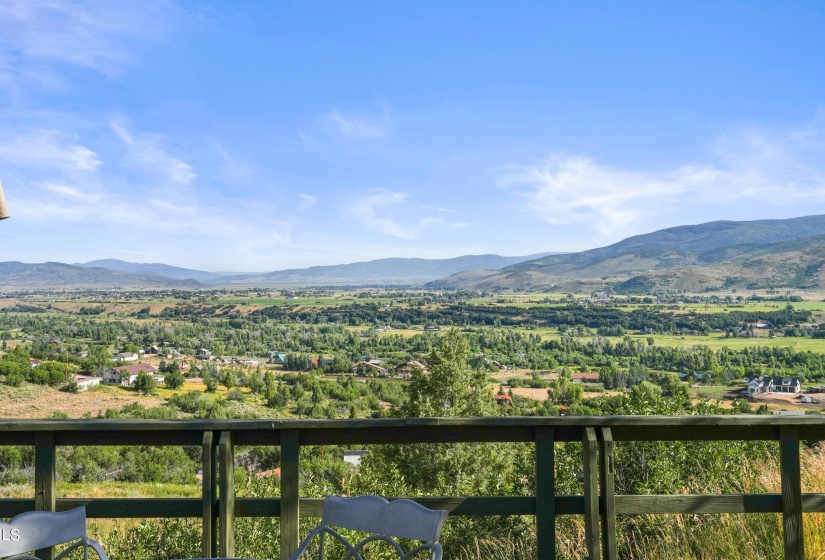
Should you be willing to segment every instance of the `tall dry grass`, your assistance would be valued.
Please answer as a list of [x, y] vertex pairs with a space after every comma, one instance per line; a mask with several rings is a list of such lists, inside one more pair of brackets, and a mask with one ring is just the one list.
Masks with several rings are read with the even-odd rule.
[[[617, 519], [619, 556], [623, 560], [777, 560], [784, 558], [781, 515], [765, 514], [656, 515], [621, 516]], [[536, 558], [535, 536], [505, 541], [480, 538], [457, 553], [454, 557], [463, 560], [531, 560]], [[557, 559], [565, 560], [586, 560], [583, 519], [579, 516], [565, 516], [557, 519], [556, 544]], [[781, 493], [781, 483], [777, 456], [771, 456], [761, 461], [754, 462], [750, 468], [739, 467], [744, 475], [743, 486], [748, 492]], [[825, 493], [825, 444], [801, 448], [802, 492]], [[803, 525], [806, 560], [825, 560], [825, 513], [806, 513], [803, 517]]]

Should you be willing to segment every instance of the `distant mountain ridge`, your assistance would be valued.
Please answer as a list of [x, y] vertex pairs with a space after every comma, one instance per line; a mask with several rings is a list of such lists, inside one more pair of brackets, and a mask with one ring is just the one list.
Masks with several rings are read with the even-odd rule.
[[72, 289], [104, 289], [127, 288], [166, 288], [189, 289], [201, 287], [201, 283], [194, 280], [180, 280], [152, 274], [130, 274], [97, 267], [83, 267], [54, 262], [32, 264], [12, 261], [8, 262], [0, 262], [0, 289], [12, 291], [61, 288]]
[[15, 262], [0, 262], [0, 289], [13, 290], [64, 288], [101, 289], [124, 288], [146, 289], [151, 288], [169, 288], [190, 289], [217, 286], [335, 285], [352, 284], [417, 284], [476, 267], [499, 268], [546, 255], [542, 253], [520, 257], [504, 257], [496, 255], [470, 255], [447, 259], [392, 258], [358, 263], [285, 270], [267, 273], [226, 275], [156, 263], [132, 263], [115, 259], [105, 259], [72, 265], [54, 262], [35, 264]]
[[338, 265], [317, 266], [301, 269], [291, 269], [256, 275], [246, 275], [225, 277], [211, 282], [232, 285], [278, 285], [301, 284], [344, 284], [377, 283], [397, 284], [425, 282], [458, 272], [479, 268], [492, 268], [497, 269], [548, 255], [548, 253], [518, 257], [509, 257], [494, 255], [469, 255], [446, 259], [392, 258]]
[[636, 292], [666, 289], [696, 291], [729, 288], [754, 289], [772, 287], [824, 288], [825, 282], [821, 272], [825, 263], [825, 215], [780, 220], [720, 221], [703, 224], [670, 228], [628, 238], [609, 246], [577, 253], [558, 254], [513, 265], [497, 271], [469, 271], [456, 274], [427, 284], [430, 288], [491, 288], [500, 287], [530, 289], [613, 289], [620, 292]]
[[191, 269], [184, 268], [160, 263], [134, 263], [116, 259], [101, 259], [84, 263], [75, 263], [74, 266], [85, 267], [102, 268], [123, 273], [138, 274], [152, 274], [169, 278], [183, 280], [192, 279], [203, 282], [222, 277], [222, 274]]

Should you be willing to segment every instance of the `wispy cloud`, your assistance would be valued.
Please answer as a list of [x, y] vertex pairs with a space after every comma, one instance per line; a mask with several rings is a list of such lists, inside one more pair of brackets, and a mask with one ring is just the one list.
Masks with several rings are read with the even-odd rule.
[[391, 209], [401, 204], [409, 197], [409, 193], [393, 192], [387, 191], [363, 197], [350, 206], [349, 211], [353, 218], [364, 225], [383, 234], [401, 238], [410, 239], [415, 237], [414, 229], [395, 220], [386, 213]]
[[94, 151], [82, 145], [65, 133], [55, 130], [18, 131], [8, 142], [0, 143], [0, 159], [5, 160], [12, 164], [53, 167], [84, 171], [93, 171], [101, 165], [101, 161]]
[[165, 139], [160, 135], [143, 135], [134, 136], [121, 124], [117, 122], [112, 122], [110, 127], [127, 148], [127, 160], [134, 167], [151, 174], [158, 174], [165, 177], [171, 182], [181, 185], [189, 185], [197, 176], [191, 165], [167, 153], [161, 145]]
[[0, 5], [0, 51], [7, 54], [0, 61], [0, 87], [38, 86], [54, 87], [64, 83], [58, 76], [55, 66], [62, 64], [87, 68], [108, 75], [116, 74], [130, 59], [128, 43], [134, 40], [156, 40], [163, 36], [181, 11], [173, 0], [143, 0], [139, 2], [113, 2], [106, 0], [55, 0], [43, 1], [21, 0], [4, 0]]
[[686, 164], [675, 169], [660, 171], [614, 167], [601, 164], [586, 156], [553, 154], [541, 163], [528, 165], [511, 165], [502, 170], [499, 186], [517, 193], [525, 202], [521, 208], [554, 225], [581, 223], [593, 224], [602, 233], [607, 235], [646, 215], [695, 203], [732, 204], [748, 201], [781, 205], [797, 203], [803, 200], [825, 202], [825, 163], [820, 157], [825, 146], [822, 126], [771, 134], [763, 131], [743, 130], [720, 137], [709, 148], [706, 162]]
[[322, 116], [322, 120], [333, 125], [339, 134], [347, 138], [357, 140], [364, 140], [385, 139], [389, 135], [390, 121], [388, 112], [385, 108], [380, 114], [345, 114], [334, 108]]
[[[383, 190], [360, 198], [348, 207], [347, 214], [369, 229], [376, 231], [385, 235], [406, 239], [414, 239], [425, 228], [442, 222], [443, 218], [435, 216], [415, 216], [421, 209], [412, 207], [407, 203], [410, 196], [408, 193]], [[404, 217], [399, 218], [399, 214]]]
[[319, 199], [318, 197], [302, 193], [299, 193], [298, 195], [301, 201], [299, 204], [299, 210], [305, 210], [316, 204]]

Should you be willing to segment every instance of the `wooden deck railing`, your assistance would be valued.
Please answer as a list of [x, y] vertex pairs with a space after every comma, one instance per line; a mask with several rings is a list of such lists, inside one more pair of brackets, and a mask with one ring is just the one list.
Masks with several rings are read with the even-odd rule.
[[[203, 557], [231, 557], [234, 552], [234, 517], [281, 517], [281, 557], [286, 559], [299, 543], [299, 515], [320, 515], [322, 499], [299, 496], [299, 453], [302, 445], [326, 445], [482, 442], [535, 442], [536, 492], [534, 496], [418, 497], [420, 503], [449, 510], [451, 515], [535, 515], [539, 559], [554, 559], [556, 515], [584, 514], [587, 553], [590, 560], [617, 558], [615, 515], [662, 513], [782, 513], [785, 559], [803, 560], [802, 512], [825, 512], [825, 494], [801, 494], [799, 440], [825, 440], [825, 417], [707, 416], [625, 416], [621, 417], [433, 418], [418, 419], [261, 421], [15, 420], [0, 422], [0, 445], [35, 446], [35, 495], [33, 499], [0, 499], [0, 517], [7, 518], [31, 509], [54, 511], [85, 505], [89, 518], [133, 518], [198, 517], [203, 519]], [[675, 495], [614, 495], [613, 442], [628, 441], [694, 441], [699, 440], [779, 441], [781, 494]], [[99, 499], [55, 498], [56, 447], [81, 445], [196, 445], [202, 447], [202, 498], [148, 499]], [[281, 446], [281, 498], [235, 498], [233, 475], [234, 448], [237, 444]], [[554, 480], [554, 442], [583, 442], [584, 495], [556, 496]], [[53, 552], [45, 549], [39, 556], [48, 560]]]

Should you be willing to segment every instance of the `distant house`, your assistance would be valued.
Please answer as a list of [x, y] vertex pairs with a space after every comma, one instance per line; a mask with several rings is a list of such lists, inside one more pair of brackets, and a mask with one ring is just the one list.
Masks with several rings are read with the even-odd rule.
[[75, 375], [74, 380], [77, 385], [79, 392], [85, 391], [100, 384], [103, 378], [97, 377]]
[[248, 358], [240, 360], [240, 362], [241, 366], [246, 367], [254, 367], [259, 365], [259, 360], [255, 359]]
[[495, 398], [498, 404], [504, 406], [508, 406], [509, 408], [513, 408], [513, 398], [508, 395], [495, 395]]
[[122, 362], [124, 363], [137, 361], [139, 357], [137, 353], [131, 352], [122, 352], [117, 354], [113, 357], [113, 361], [118, 362]]
[[755, 328], [764, 329], [768, 329], [773, 328], [773, 327], [772, 323], [768, 322], [758, 322], [755, 324]]
[[587, 372], [583, 373], [579, 372], [576, 372], [571, 374], [572, 381], [575, 383], [600, 383], [600, 374], [597, 372]]
[[75, 355], [77, 358], [82, 359], [88, 358], [90, 354], [88, 351], [79, 351], [81, 352], [76, 352]]
[[146, 353], [151, 354], [158, 354], [160, 353], [160, 349], [157, 345], [152, 345], [147, 349]]
[[760, 376], [762, 377], [752, 379], [749, 383], [746, 390], [749, 396], [754, 396], [759, 394], [774, 393], [801, 393], [801, 383], [798, 378], [786, 377]]
[[204, 348], [199, 348], [195, 356], [198, 359], [202, 360], [206, 360], [210, 358], [211, 357], [211, 353], [208, 349]]
[[431, 325], [427, 325], [424, 330], [427, 331], [440, 331], [440, 327], [439, 326]]
[[343, 453], [343, 460], [354, 467], [358, 467], [362, 458], [369, 452], [366, 450], [344, 450]]
[[386, 369], [376, 364], [371, 361], [362, 361], [354, 366], [355, 373], [359, 373], [365, 375], [376, 375], [380, 377], [385, 377], [389, 376], [389, 371]]
[[266, 353], [270, 364], [284, 364], [287, 358], [286, 354], [278, 351], [270, 351]]
[[32, 358], [29, 359], [30, 367], [33, 369], [41, 365], [42, 363], [40, 360]]
[[429, 373], [426, 366], [421, 362], [416, 360], [412, 360], [408, 362], [399, 366], [395, 370], [395, 374], [399, 376], [404, 379], [410, 378], [414, 370], [419, 370], [425, 374]]
[[139, 372], [142, 371], [150, 375], [154, 376], [158, 369], [151, 365], [146, 363], [138, 363], [130, 365], [118, 366], [107, 370], [103, 375], [103, 383], [126, 386], [131, 386], [137, 378]]

